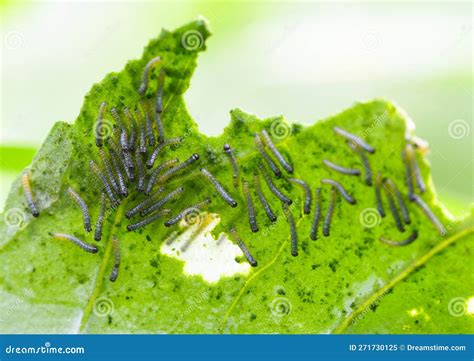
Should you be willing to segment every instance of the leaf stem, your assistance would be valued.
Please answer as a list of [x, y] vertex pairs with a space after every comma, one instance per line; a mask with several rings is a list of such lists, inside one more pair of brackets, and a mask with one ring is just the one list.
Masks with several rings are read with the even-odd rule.
[[439, 253], [457, 240], [474, 232], [474, 226], [473, 226], [459, 232], [449, 237], [432, 248], [425, 254], [421, 257], [413, 261], [408, 267], [389, 282], [379, 289], [371, 296], [351, 313], [332, 333], [339, 334], [343, 333], [358, 315], [362, 313], [382, 296], [397, 284], [405, 279], [413, 272], [426, 263], [435, 255]]

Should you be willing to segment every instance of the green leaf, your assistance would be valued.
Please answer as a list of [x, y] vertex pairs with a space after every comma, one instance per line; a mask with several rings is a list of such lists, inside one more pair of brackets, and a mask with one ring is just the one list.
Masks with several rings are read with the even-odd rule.
[[[220, 137], [202, 135], [186, 110], [182, 95], [189, 85], [199, 51], [205, 50], [205, 41], [210, 34], [205, 22], [197, 21], [171, 32], [165, 31], [147, 46], [142, 59], [129, 62], [122, 72], [109, 74], [102, 82], [92, 87], [74, 124], [56, 123], [29, 168], [34, 196], [41, 213], [39, 218], [31, 217], [19, 180], [13, 183], [1, 224], [0, 275], [1, 332], [178, 333], [273, 333], [386, 332], [391, 333], [470, 332], [474, 318], [467, 312], [454, 316], [448, 306], [453, 298], [469, 299], [467, 285], [471, 279], [468, 265], [472, 263], [472, 215], [462, 222], [450, 219], [438, 203], [429, 174], [429, 166], [417, 150], [417, 158], [428, 189], [422, 196], [449, 232], [442, 237], [418, 207], [409, 203], [411, 223], [403, 234], [397, 231], [390, 214], [374, 227], [364, 227], [360, 217], [376, 207], [374, 187], [365, 185], [363, 178], [338, 174], [323, 165], [324, 158], [349, 167], [361, 168], [360, 159], [332, 128], [338, 126], [362, 137], [377, 150], [368, 156], [373, 170], [393, 179], [403, 193], [407, 193], [404, 179], [405, 169], [400, 155], [407, 135], [407, 117], [396, 107], [383, 99], [357, 104], [347, 110], [307, 127], [289, 123], [281, 116], [261, 120], [239, 109], [231, 110], [231, 122]], [[207, 212], [199, 215], [195, 224], [167, 228], [159, 221], [133, 232], [127, 232], [126, 225], [138, 219], [127, 220], [123, 213], [144, 198], [131, 184], [128, 195], [116, 210], [107, 210], [102, 241], [94, 242], [92, 234], [84, 232], [81, 212], [65, 192], [70, 185], [84, 197], [95, 222], [99, 212], [100, 187], [89, 169], [89, 159], [100, 163], [94, 137], [95, 122], [100, 103], [106, 101], [110, 107], [136, 106], [141, 101], [137, 92], [145, 64], [157, 55], [162, 56], [166, 74], [163, 119], [166, 137], [184, 136], [183, 144], [163, 152], [158, 162], [175, 157], [184, 160], [194, 153], [200, 154], [200, 164], [166, 184], [167, 189], [184, 186], [184, 195], [169, 204], [173, 214], [208, 197], [212, 200]], [[228, 142], [235, 150], [242, 177], [250, 182], [260, 158], [254, 144], [254, 133], [264, 129], [271, 134], [278, 148], [295, 167], [294, 177], [304, 179], [314, 190], [323, 178], [331, 177], [341, 182], [358, 203], [351, 205], [338, 198], [329, 236], [310, 241], [309, 232], [313, 216], [303, 215], [303, 191], [281, 178], [274, 183], [294, 200], [291, 211], [296, 221], [299, 238], [299, 256], [290, 255], [289, 227], [279, 201], [263, 186], [272, 208], [278, 215], [278, 221], [271, 224], [256, 200], [259, 233], [250, 232], [243, 193], [233, 186], [232, 167], [221, 146]], [[204, 166], [208, 168], [238, 202], [236, 209], [229, 207], [197, 169]], [[259, 265], [252, 269], [226, 235], [233, 224]], [[69, 233], [98, 246], [98, 254], [88, 254], [70, 242], [53, 239], [48, 232]], [[117, 282], [109, 282], [114, 257], [111, 240], [114, 235], [120, 240], [122, 261]], [[392, 248], [378, 241], [381, 235], [401, 240], [416, 228], [419, 238], [409, 246]], [[154, 98], [159, 66], [152, 73], [146, 97]], [[323, 186], [323, 214], [327, 208], [329, 187]]]

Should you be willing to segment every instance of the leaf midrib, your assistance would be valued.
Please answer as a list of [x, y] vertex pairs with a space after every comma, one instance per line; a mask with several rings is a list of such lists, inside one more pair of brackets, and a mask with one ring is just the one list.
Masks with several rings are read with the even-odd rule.
[[421, 266], [426, 264], [431, 258], [439, 253], [458, 240], [474, 232], [474, 225], [458, 232], [447, 238], [433, 247], [416, 259], [400, 273], [387, 283], [376, 291], [362, 303], [342, 321], [342, 323], [334, 329], [333, 333], [338, 334], [342, 333], [350, 325], [351, 321], [379, 299], [382, 295], [386, 293], [396, 285], [407, 278]]

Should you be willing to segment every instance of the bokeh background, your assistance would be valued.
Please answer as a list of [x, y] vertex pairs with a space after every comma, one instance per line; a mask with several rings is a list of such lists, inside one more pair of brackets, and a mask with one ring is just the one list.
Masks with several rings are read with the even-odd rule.
[[94, 83], [100, 81], [108, 72], [121, 70], [127, 60], [140, 57], [144, 46], [164, 28], [171, 30], [200, 16], [209, 20], [213, 35], [208, 42], [208, 51], [202, 54], [191, 86], [185, 96], [189, 110], [204, 133], [219, 134], [229, 121], [229, 110], [237, 106], [263, 117], [281, 114], [291, 121], [308, 124], [342, 110], [357, 101], [383, 97], [398, 103], [416, 123], [418, 136], [429, 141], [434, 182], [442, 200], [453, 214], [461, 215], [473, 200], [473, 35], [473, 6], [471, 2], [411, 2], [211, 1], [128, 1], [22, 2], [0, 0], [2, 50], [1, 55], [1, 81], [0, 211], [3, 206], [11, 182], [30, 161], [52, 126], [58, 120], [73, 121], [79, 112], [83, 97]]

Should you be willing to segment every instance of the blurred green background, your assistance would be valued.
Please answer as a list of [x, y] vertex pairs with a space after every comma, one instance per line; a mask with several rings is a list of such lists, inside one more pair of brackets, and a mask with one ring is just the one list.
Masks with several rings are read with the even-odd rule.
[[79, 112], [83, 97], [93, 83], [101, 80], [108, 72], [120, 70], [129, 59], [140, 57], [144, 45], [159, 34], [161, 28], [173, 29], [202, 15], [209, 20], [213, 35], [208, 42], [208, 51], [202, 55], [190, 89], [185, 96], [189, 109], [204, 133], [219, 134], [229, 121], [229, 110], [238, 106], [261, 117], [282, 114], [289, 120], [308, 124], [348, 107], [355, 101], [383, 97], [398, 103], [416, 123], [418, 136], [429, 141], [434, 182], [441, 199], [455, 215], [463, 214], [473, 199], [472, 135], [473, 109], [473, 70], [472, 66], [473, 18], [472, 3], [438, 2], [373, 2], [221, 1], [21, 2], [0, 0], [2, 48], [1, 58], [1, 87], [0, 210], [3, 206], [11, 182], [30, 161], [55, 121], [62, 120], [73, 121]]

